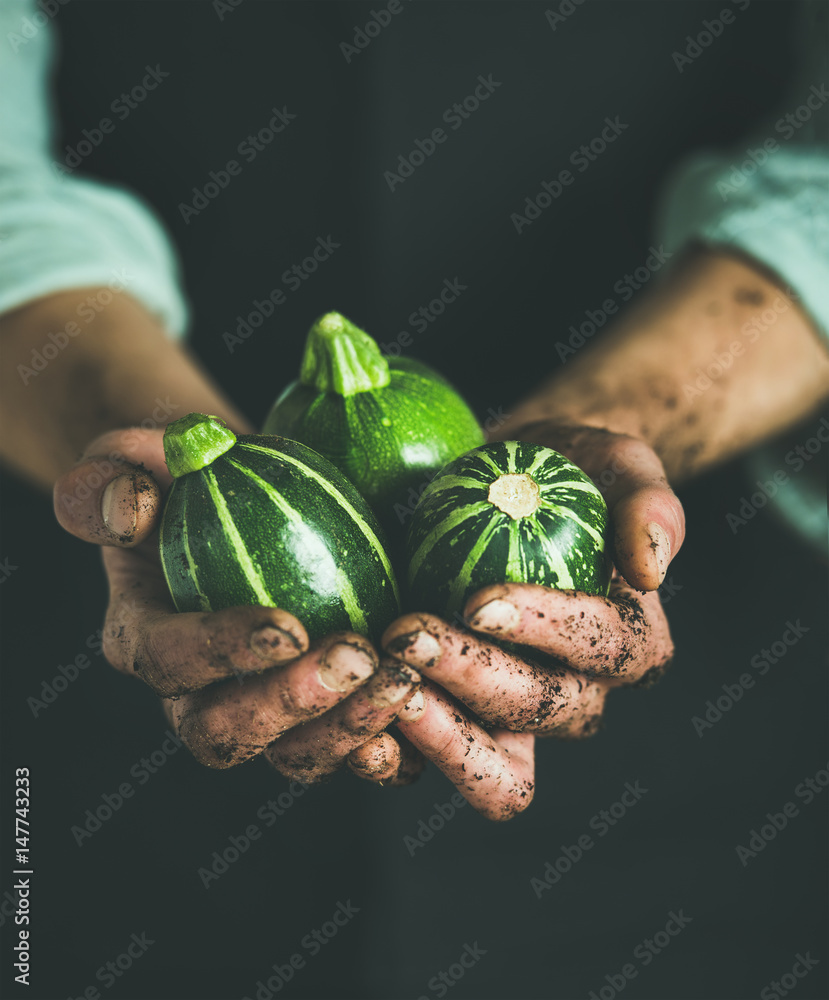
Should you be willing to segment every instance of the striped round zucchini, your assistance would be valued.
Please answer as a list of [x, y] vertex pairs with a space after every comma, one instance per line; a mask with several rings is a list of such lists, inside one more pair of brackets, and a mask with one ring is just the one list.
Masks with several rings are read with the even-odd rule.
[[446, 466], [426, 489], [410, 523], [408, 546], [410, 598], [415, 609], [450, 615], [460, 612], [469, 596], [484, 586], [506, 582], [524, 582], [607, 595], [611, 570], [606, 543], [608, 523], [607, 508], [599, 490], [583, 472], [557, 452], [532, 443], [509, 441], [488, 444], [472, 450]]
[[333, 312], [318, 318], [309, 332], [299, 380], [288, 386], [274, 404], [263, 427], [264, 433], [284, 435], [304, 443], [326, 457], [350, 479], [372, 507], [390, 538], [403, 537], [406, 520], [410, 518], [425, 483], [429, 481], [445, 464], [484, 441], [478, 422], [465, 402], [444, 378], [415, 359], [384, 357], [375, 341], [341, 314]]
[[212, 611], [231, 606], [257, 604], [278, 607], [297, 616], [313, 639], [338, 630], [352, 630], [376, 639], [399, 612], [397, 583], [375, 518], [352, 484], [322, 457], [300, 443], [273, 436], [235, 436], [215, 418], [192, 413], [169, 426], [164, 439], [166, 460], [174, 481], [167, 496], [160, 533], [160, 556], [170, 591], [178, 611]]

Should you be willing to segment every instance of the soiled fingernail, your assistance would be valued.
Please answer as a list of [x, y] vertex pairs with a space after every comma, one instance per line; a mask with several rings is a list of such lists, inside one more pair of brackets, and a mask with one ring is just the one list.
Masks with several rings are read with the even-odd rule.
[[295, 638], [288, 633], [274, 626], [265, 626], [252, 632], [249, 641], [250, 649], [269, 665], [273, 665], [286, 662], [298, 656], [301, 651]]
[[420, 675], [414, 670], [405, 664], [386, 661], [381, 671], [377, 673], [365, 690], [368, 700], [375, 706], [381, 708], [390, 706], [399, 703], [411, 695], [412, 687], [420, 682]]
[[667, 572], [671, 557], [671, 546], [669, 537], [662, 526], [656, 522], [649, 522], [647, 526], [651, 549], [659, 583], [661, 584]]
[[421, 717], [425, 711], [426, 705], [424, 695], [422, 691], [417, 691], [404, 706], [398, 714], [398, 718], [404, 721], [409, 722], [415, 721]]
[[375, 669], [376, 664], [366, 651], [345, 643], [337, 643], [326, 652], [318, 670], [318, 674], [321, 684], [330, 690], [341, 692], [351, 690], [371, 676]]
[[390, 643], [389, 648], [397, 656], [406, 663], [420, 669], [434, 666], [442, 654], [441, 646], [435, 637], [424, 631], [418, 631], [397, 638]]
[[128, 475], [121, 475], [112, 480], [103, 492], [101, 503], [101, 511], [104, 523], [110, 532], [121, 540], [126, 541], [130, 540], [136, 529], [137, 519], [136, 494], [133, 477]]
[[470, 626], [474, 629], [479, 629], [487, 631], [503, 631], [514, 627], [519, 623], [520, 613], [514, 605], [501, 599], [496, 599], [484, 605], [471, 617]]

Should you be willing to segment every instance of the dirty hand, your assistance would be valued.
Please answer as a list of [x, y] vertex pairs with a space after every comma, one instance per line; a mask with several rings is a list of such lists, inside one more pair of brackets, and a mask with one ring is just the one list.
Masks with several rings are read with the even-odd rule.
[[[380, 658], [370, 643], [358, 634], [338, 633], [311, 644], [301, 622], [283, 610], [259, 606], [235, 607], [211, 613], [175, 613], [158, 555], [157, 531], [162, 507], [162, 493], [171, 481], [164, 459], [162, 430], [132, 429], [107, 433], [93, 442], [75, 467], [59, 478], [54, 488], [55, 511], [61, 526], [81, 539], [103, 546], [103, 558], [111, 592], [103, 636], [105, 656], [115, 668], [146, 683], [163, 698], [166, 712], [187, 746], [200, 762], [214, 768], [229, 768], [261, 753], [282, 773], [309, 783], [337, 769], [354, 749], [387, 727], [421, 681], [415, 671], [392, 658]], [[409, 767], [399, 746], [380, 739], [368, 758], [393, 763], [398, 783], [406, 779]], [[356, 760], [357, 773], [367, 758]]]
[[[408, 614], [397, 620], [385, 633], [382, 644], [387, 653], [424, 675], [423, 686], [399, 715], [395, 730], [443, 771], [477, 810], [492, 820], [509, 819], [531, 803], [534, 785], [533, 736], [584, 737], [597, 730], [608, 691], [617, 685], [651, 683], [664, 671], [674, 653], [668, 625], [656, 591], [684, 538], [684, 514], [655, 452], [639, 439], [590, 427], [568, 427], [541, 422], [510, 431], [509, 437], [545, 445], [559, 451], [590, 475], [605, 497], [611, 516], [612, 552], [616, 569], [608, 598], [526, 584], [504, 584], [487, 587], [471, 597], [464, 608], [464, 621], [479, 637], [429, 614]], [[537, 659], [522, 659], [498, 647], [498, 639], [529, 646], [538, 653]], [[373, 740], [359, 751], [358, 758], [372, 752]], [[383, 779], [394, 778], [393, 771], [385, 770]]]

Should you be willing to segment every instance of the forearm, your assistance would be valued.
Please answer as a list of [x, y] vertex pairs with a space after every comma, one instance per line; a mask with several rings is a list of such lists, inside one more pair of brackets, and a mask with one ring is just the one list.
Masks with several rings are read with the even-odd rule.
[[660, 456], [671, 482], [677, 482], [730, 457], [814, 412], [829, 395], [829, 354], [808, 319], [773, 277], [731, 255], [692, 251], [665, 281], [640, 299], [605, 338], [583, 349], [517, 407], [499, 436], [509, 436], [527, 423], [551, 419], [565, 424], [601, 427], [645, 439]]
[[[161, 427], [193, 410], [219, 415], [236, 429], [247, 430], [247, 423], [182, 347], [170, 340], [156, 320], [138, 302], [125, 294], [118, 295], [87, 323], [78, 322], [77, 307], [98, 289], [75, 289], [38, 300], [0, 318], [0, 347], [4, 359], [0, 368], [0, 414], [4, 431], [0, 435], [0, 459], [45, 489], [75, 462], [83, 449], [92, 439], [108, 430], [128, 426]], [[59, 336], [73, 319], [81, 330], [73, 336]]]

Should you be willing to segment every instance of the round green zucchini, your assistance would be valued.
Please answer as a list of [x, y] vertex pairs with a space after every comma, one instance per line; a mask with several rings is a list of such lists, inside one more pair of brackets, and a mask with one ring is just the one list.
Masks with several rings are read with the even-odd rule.
[[339, 313], [331, 312], [318, 319], [309, 332], [299, 380], [288, 386], [274, 404], [264, 424], [263, 433], [283, 435], [300, 441], [322, 454], [345, 474], [367, 500], [390, 536], [401, 536], [423, 489], [443, 465], [484, 441], [478, 422], [462, 398], [443, 377], [415, 359], [384, 357], [375, 341]]
[[351, 483], [325, 459], [302, 444], [274, 436], [246, 435], [237, 438], [218, 419], [201, 414], [191, 414], [169, 425], [164, 436], [165, 457], [174, 481], [166, 498], [159, 538], [161, 560], [170, 591], [178, 611], [210, 611], [238, 605], [260, 604], [284, 609], [300, 619], [312, 639], [340, 630], [355, 631], [376, 640], [400, 611], [397, 585], [377, 520]]
[[460, 613], [470, 595], [488, 585], [507, 582], [524, 582], [607, 595], [612, 570], [607, 550], [608, 513], [602, 495], [587, 475], [557, 452], [532, 443], [509, 441], [486, 444], [467, 453], [443, 468], [424, 493], [410, 523], [407, 543], [410, 598], [414, 609], [452, 615]]

